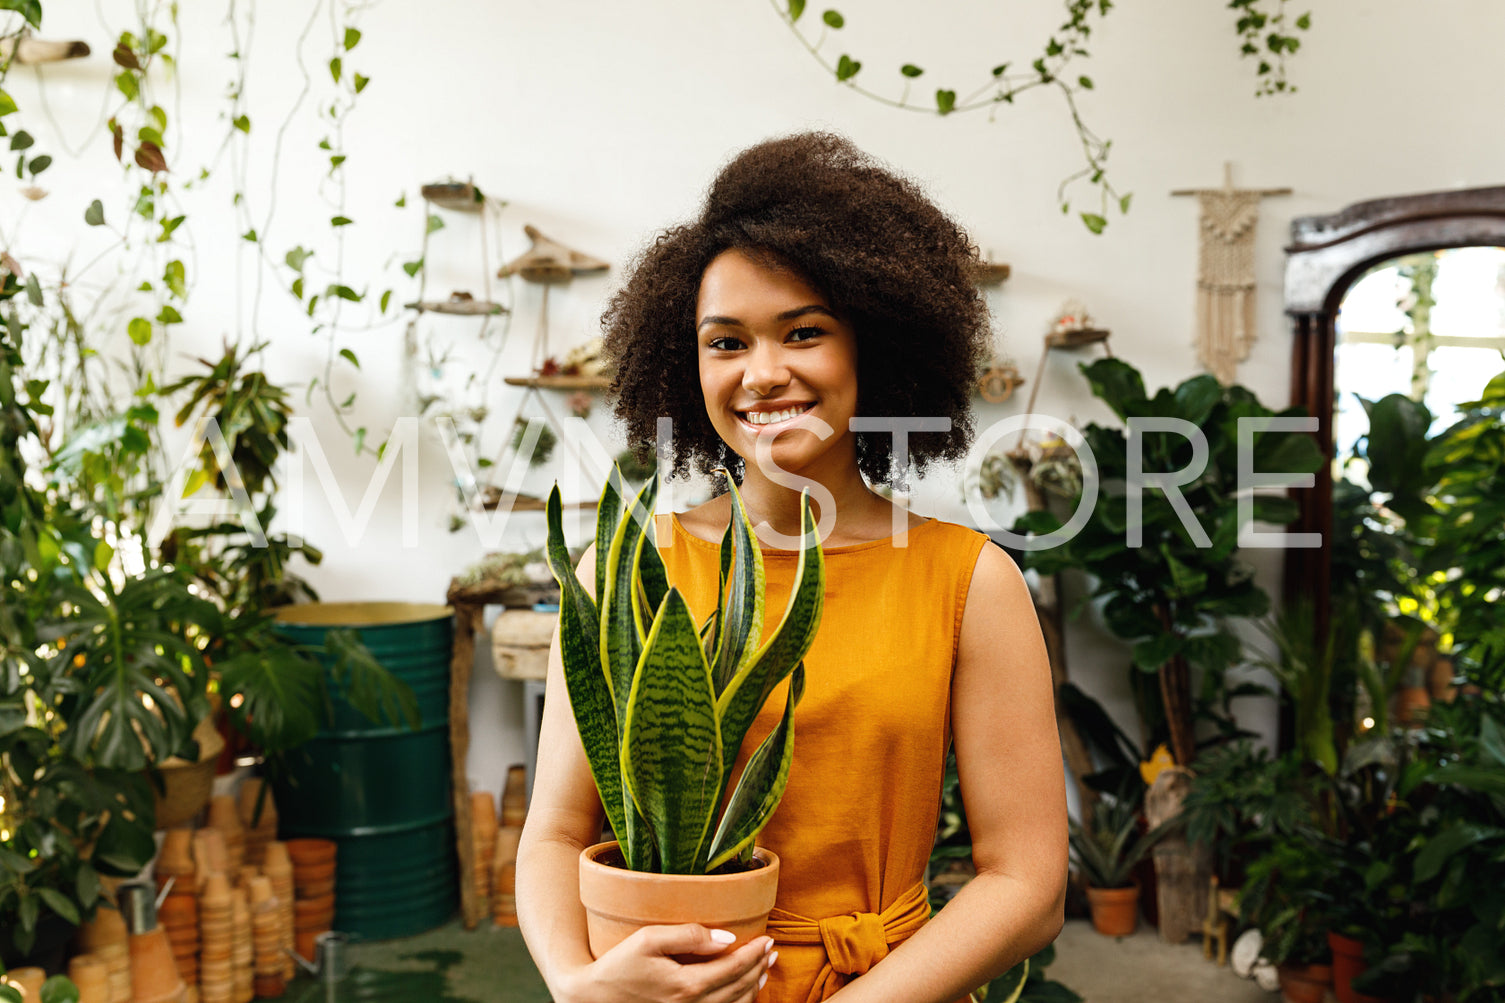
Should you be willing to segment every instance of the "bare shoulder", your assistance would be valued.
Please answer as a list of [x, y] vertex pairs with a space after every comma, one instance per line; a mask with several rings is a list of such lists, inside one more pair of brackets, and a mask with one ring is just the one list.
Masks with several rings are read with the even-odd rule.
[[1023, 574], [1013, 559], [1001, 548], [990, 543], [983, 546], [977, 556], [968, 593], [961, 627], [964, 645], [971, 638], [997, 644], [1006, 635], [1039, 635], [1039, 629], [1033, 599]]

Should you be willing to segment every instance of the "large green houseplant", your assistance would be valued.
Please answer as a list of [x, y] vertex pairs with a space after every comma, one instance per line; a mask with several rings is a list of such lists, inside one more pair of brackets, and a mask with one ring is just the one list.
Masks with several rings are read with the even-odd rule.
[[[1195, 759], [1194, 721], [1199, 717], [1212, 721], [1229, 737], [1236, 731], [1227, 707], [1231, 698], [1258, 690], [1224, 685], [1226, 671], [1240, 660], [1243, 645], [1225, 621], [1265, 615], [1270, 607], [1268, 595], [1254, 582], [1252, 569], [1236, 557], [1241, 534], [1250, 519], [1282, 526], [1296, 516], [1295, 502], [1283, 497], [1255, 496], [1249, 511], [1241, 506], [1241, 432], [1253, 446], [1246, 472], [1298, 474], [1316, 471], [1324, 460], [1310, 435], [1261, 427], [1268, 419], [1300, 416], [1298, 410], [1271, 411], [1242, 386], [1223, 386], [1206, 373], [1148, 395], [1141, 374], [1122, 360], [1107, 358], [1081, 367], [1093, 391], [1124, 423], [1149, 418], [1151, 429], [1134, 439], [1119, 429], [1091, 424], [1083, 432], [1099, 469], [1101, 492], [1080, 531], [1065, 543], [1025, 554], [1025, 567], [1047, 576], [1069, 567], [1087, 571], [1097, 579], [1090, 598], [1101, 601], [1104, 620], [1115, 634], [1132, 643], [1132, 662], [1141, 672], [1157, 676], [1166, 732], [1177, 763], [1188, 765]], [[1139, 473], [1171, 477], [1174, 490], [1143, 490], [1139, 522], [1142, 540], [1131, 540], [1132, 468], [1136, 445]], [[1035, 511], [1017, 520], [1014, 533], [1048, 534], [1061, 528], [1061, 521], [1049, 512]], [[1199, 451], [1188, 434], [1199, 430], [1206, 450], [1200, 470], [1193, 470]], [[1191, 668], [1202, 670], [1203, 691], [1195, 700], [1191, 690]]]
[[[699, 875], [753, 867], [754, 840], [777, 807], [786, 783], [793, 752], [793, 714], [804, 687], [803, 658], [816, 634], [824, 598], [823, 560], [808, 499], [802, 500], [804, 534], [793, 589], [782, 620], [762, 644], [765, 584], [761, 554], [738, 490], [728, 477], [732, 514], [721, 548], [719, 603], [704, 624], [697, 626], [681, 592], [670, 585], [655, 543], [652, 515], [658, 485], [655, 478], [634, 499], [614, 469], [603, 490], [598, 507], [594, 598], [576, 577], [563, 536], [560, 496], [557, 486], [548, 500], [548, 561], [561, 587], [560, 637], [566, 684], [578, 729], [606, 815], [619, 838], [621, 861], [627, 870], [672, 875]], [[790, 681], [782, 720], [750, 756], [737, 785], [727, 794], [742, 741], [763, 704], [786, 677]], [[593, 931], [593, 950], [603, 943]]]

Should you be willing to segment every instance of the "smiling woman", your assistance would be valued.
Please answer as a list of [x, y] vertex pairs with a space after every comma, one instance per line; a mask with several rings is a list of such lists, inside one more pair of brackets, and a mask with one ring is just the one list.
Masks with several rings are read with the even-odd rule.
[[[803, 660], [805, 688], [792, 717], [793, 749], [784, 795], [757, 840], [780, 859], [777, 898], [764, 935], [728, 950], [736, 937], [695, 924], [647, 926], [593, 958], [577, 893], [576, 857], [599, 833], [602, 809], [569, 707], [560, 699], [546, 703], [533, 801], [517, 859], [519, 921], [540, 971], [559, 1003], [674, 999], [712, 1003], [813, 1003], [820, 1000], [950, 1003], [1047, 945], [1060, 929], [1066, 869], [1065, 795], [1048, 663], [1028, 590], [1010, 559], [976, 530], [904, 511], [875, 490], [935, 461], [961, 458], [971, 441], [970, 392], [986, 330], [986, 312], [969, 272], [976, 253], [961, 230], [918, 189], [835, 136], [807, 134], [762, 143], [739, 155], [718, 175], [699, 219], [664, 233], [640, 258], [604, 318], [607, 350], [617, 359], [616, 412], [634, 443], [651, 444], [661, 418], [673, 420], [672, 468], [729, 468], [756, 533], [767, 583], [765, 608], [782, 609], [794, 593], [805, 489], [816, 511], [826, 573], [820, 625]], [[722, 602], [720, 542], [733, 516], [730, 491], [686, 512], [661, 516], [654, 527], [667, 583], [681, 594], [697, 625]], [[954, 747], [979, 875], [931, 920], [925, 884], [948, 749]], [[746, 734], [732, 777], [781, 722], [788, 682], [775, 686]], [[950, 431], [917, 433], [902, 457], [897, 443], [910, 418], [941, 418]], [[552, 692], [566, 692], [558, 645], [549, 668]], [[579, 581], [589, 591], [595, 556], [586, 552]]]

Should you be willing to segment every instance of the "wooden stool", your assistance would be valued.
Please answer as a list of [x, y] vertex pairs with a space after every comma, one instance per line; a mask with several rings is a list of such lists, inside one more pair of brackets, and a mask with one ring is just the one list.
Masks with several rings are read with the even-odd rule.
[[1216, 961], [1219, 967], [1225, 966], [1227, 962], [1229, 927], [1228, 918], [1224, 915], [1218, 879], [1214, 874], [1210, 879], [1210, 885], [1208, 897], [1208, 914], [1202, 925], [1204, 958], [1212, 958], [1213, 942], [1216, 941], [1217, 949]]

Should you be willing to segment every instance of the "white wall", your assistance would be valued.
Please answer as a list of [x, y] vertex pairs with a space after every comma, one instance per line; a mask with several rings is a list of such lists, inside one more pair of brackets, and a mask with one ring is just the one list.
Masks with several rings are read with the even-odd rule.
[[[523, 222], [615, 263], [624, 263], [655, 229], [691, 213], [716, 167], [738, 148], [772, 134], [813, 127], [835, 129], [923, 182], [1014, 275], [991, 299], [1003, 353], [1032, 375], [1046, 323], [1067, 297], [1080, 297], [1112, 332], [1115, 352], [1142, 368], [1151, 387], [1177, 382], [1197, 371], [1190, 343], [1197, 242], [1196, 203], [1168, 191], [1220, 184], [1225, 160], [1242, 186], [1294, 188], [1293, 196], [1266, 201], [1258, 235], [1260, 338], [1239, 377], [1269, 404], [1283, 406], [1288, 392], [1288, 337], [1281, 311], [1282, 244], [1289, 219], [1372, 197], [1499, 182], [1505, 138], [1487, 117], [1500, 95], [1494, 48], [1505, 33], [1505, 9], [1493, 0], [1459, 0], [1423, 9], [1375, 0], [1322, 2], [1291, 70], [1298, 94], [1256, 100], [1252, 67], [1238, 59], [1233, 13], [1203, 0], [1168, 0], [1117, 8], [1091, 40], [1094, 92], [1081, 100], [1088, 124], [1114, 142], [1110, 176], [1135, 204], [1099, 238], [1057, 211], [1055, 184], [1079, 165], [1063, 105], [1050, 91], [1030, 93], [989, 121], [985, 112], [942, 118], [891, 110], [832, 83], [761, 0], [531, 3], [439, 0], [421, 6], [387, 2], [360, 15], [363, 40], [346, 65], [372, 78], [346, 128], [345, 282], [405, 301], [415, 290], [397, 266], [415, 256], [422, 227], [417, 186], [453, 173], [508, 201], [498, 226], [507, 256], [521, 251]], [[272, 263], [297, 242], [315, 248], [317, 266], [338, 253], [324, 220], [334, 214], [315, 108], [329, 101], [327, 9], [291, 0], [262, 0], [250, 41], [248, 199]], [[25, 123], [58, 161], [43, 181], [55, 194], [29, 208], [7, 193], [4, 235], [39, 269], [86, 261], [103, 236], [80, 223], [87, 201], [101, 196], [113, 221], [127, 209], [100, 112], [115, 32], [131, 27], [133, 4], [118, 0], [92, 5], [50, 1], [44, 35], [88, 39], [96, 57], [45, 71], [54, 125], [30, 112]], [[828, 50], [863, 59], [862, 81], [882, 90], [901, 60], [926, 66], [925, 84], [967, 90], [1000, 60], [1029, 61], [1059, 17], [1059, 4], [901, 3], [896, 0], [851, 0], [841, 6], [849, 24]], [[327, 347], [268, 272], [253, 329], [256, 265], [231, 206], [225, 160], [211, 180], [190, 196], [193, 294], [182, 343], [206, 353], [235, 333], [273, 339], [265, 363], [275, 378], [301, 385], [322, 368]], [[347, 543], [321, 499], [310, 498], [308, 535], [327, 555], [310, 576], [328, 599], [440, 600], [449, 579], [483, 552], [474, 532], [448, 533], [448, 463], [432, 434], [424, 438], [417, 546], [401, 546], [400, 493], [394, 477], [365, 533]], [[219, 2], [184, 4], [180, 104], [171, 107], [179, 173], [210, 162], [222, 136], [229, 39]], [[377, 438], [403, 410], [401, 321], [339, 335], [362, 358], [362, 370], [341, 369], [337, 398], [358, 389], [357, 418]], [[471, 778], [494, 789], [522, 749], [520, 695], [493, 678], [483, 653], [473, 689]], [[1071, 672], [1129, 723], [1125, 649], [1085, 620], [1070, 635]], [[430, 293], [480, 289], [478, 222], [449, 214], [430, 251]], [[559, 350], [586, 339], [618, 272], [554, 291], [551, 344]], [[1042, 412], [1083, 422], [1106, 418], [1066, 358], [1051, 358], [1038, 396]], [[318, 397], [307, 411], [353, 505], [375, 465], [355, 457]], [[501, 372], [523, 373], [538, 307], [537, 288], [520, 288]], [[288, 128], [278, 174], [271, 171], [274, 134], [302, 86], [295, 53], [304, 24], [312, 93]], [[427, 319], [424, 337], [456, 340], [464, 368], [485, 365], [470, 337], [474, 322]], [[951, 473], [941, 472], [919, 491], [918, 508], [964, 519]], [[508, 528], [508, 549], [542, 542], [541, 517], [517, 515]], [[36, 82], [19, 69], [8, 84], [24, 108], [37, 108]], [[983, 409], [983, 423], [1021, 411], [1028, 387], [1011, 403]], [[493, 408], [510, 412], [517, 392], [493, 389]], [[1248, 707], [1248, 720], [1269, 732], [1270, 708]], [[1265, 585], [1278, 587], [1274, 555], [1266, 555]], [[79, 282], [80, 295], [102, 279], [99, 269]], [[601, 408], [591, 423], [608, 435]]]

